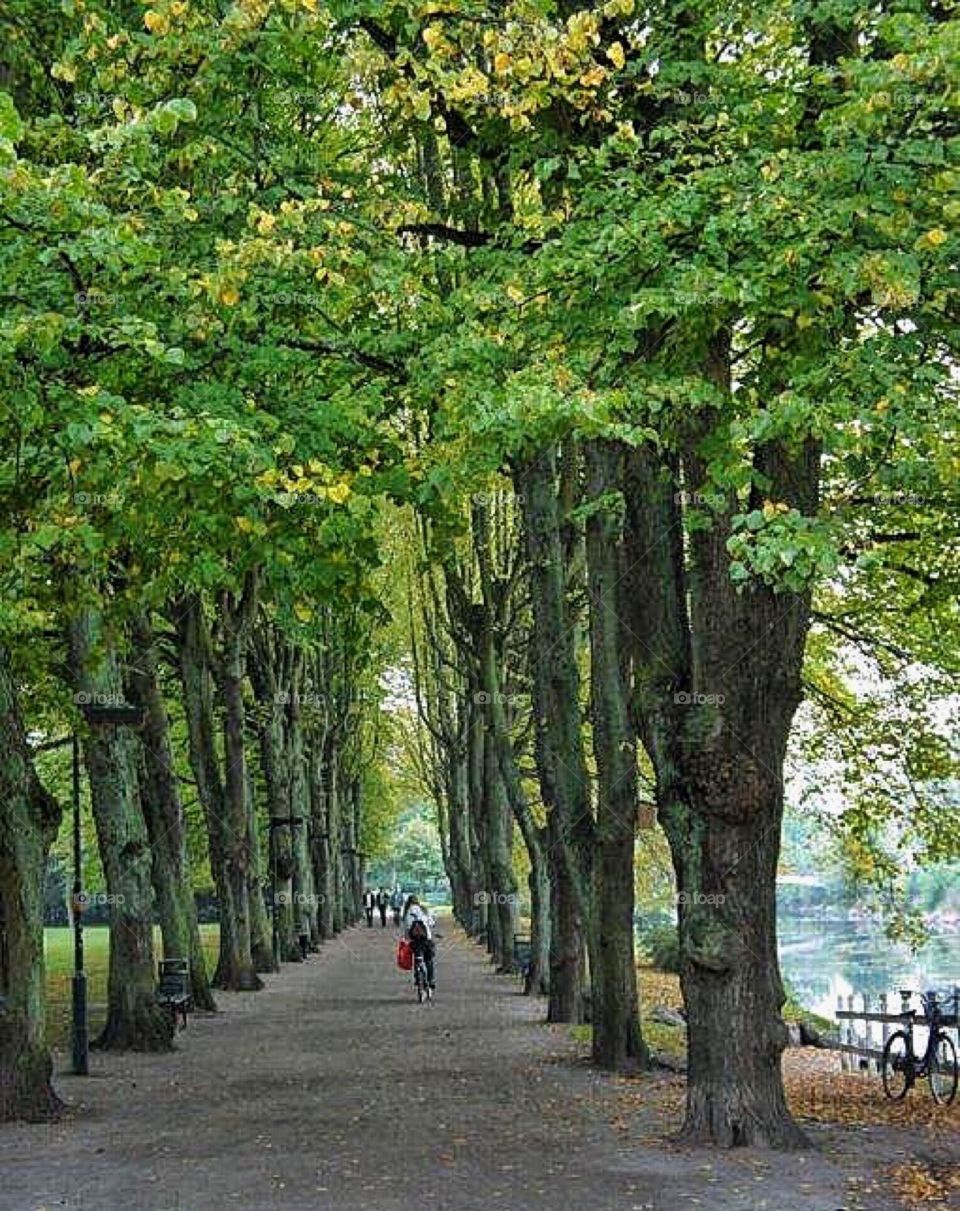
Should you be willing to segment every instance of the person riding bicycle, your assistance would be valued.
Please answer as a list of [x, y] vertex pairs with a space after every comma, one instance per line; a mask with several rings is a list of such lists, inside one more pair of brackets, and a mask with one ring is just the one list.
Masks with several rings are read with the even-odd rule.
[[423, 908], [416, 896], [411, 895], [408, 899], [403, 912], [403, 930], [410, 943], [415, 957], [422, 956], [425, 964], [428, 984], [431, 990], [436, 989], [434, 960], [435, 952], [433, 933], [436, 923], [435, 918]]

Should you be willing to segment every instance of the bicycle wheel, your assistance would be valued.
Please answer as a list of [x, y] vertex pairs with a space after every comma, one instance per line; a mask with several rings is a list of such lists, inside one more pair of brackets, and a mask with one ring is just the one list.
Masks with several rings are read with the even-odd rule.
[[942, 1105], [951, 1105], [956, 1095], [959, 1079], [957, 1054], [952, 1039], [942, 1030], [937, 1036], [930, 1063], [928, 1075], [931, 1091], [934, 1101]]
[[885, 1045], [882, 1060], [882, 1081], [886, 1096], [892, 1100], [899, 1101], [903, 1099], [913, 1082], [914, 1062], [908, 1034], [904, 1031], [898, 1031], [890, 1036]]

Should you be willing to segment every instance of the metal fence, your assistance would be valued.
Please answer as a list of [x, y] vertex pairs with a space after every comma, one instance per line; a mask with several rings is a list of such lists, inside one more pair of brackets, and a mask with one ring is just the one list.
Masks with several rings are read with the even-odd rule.
[[[910, 1012], [915, 1011], [914, 1025], [918, 1033], [915, 1044], [921, 1054], [926, 1044], [926, 1024], [919, 992], [902, 990], [897, 993], [880, 994], [876, 999], [874, 1008], [869, 994], [856, 994], [838, 998], [836, 1016], [838, 1023], [839, 1041], [832, 1046], [840, 1053], [841, 1070], [845, 1072], [879, 1073], [884, 1047], [888, 1038], [909, 1019]], [[948, 1031], [959, 1051], [958, 1016], [960, 1009], [960, 989], [954, 988], [951, 993], [941, 994], [939, 1002], [943, 1016], [942, 1026]]]

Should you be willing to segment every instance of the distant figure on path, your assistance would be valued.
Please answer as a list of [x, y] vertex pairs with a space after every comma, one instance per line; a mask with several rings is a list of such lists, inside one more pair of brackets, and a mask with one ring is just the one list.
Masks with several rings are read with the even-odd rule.
[[435, 943], [433, 939], [433, 931], [436, 924], [435, 918], [422, 906], [414, 894], [408, 898], [403, 915], [403, 926], [405, 934], [412, 946], [414, 955], [423, 954], [429, 987], [435, 990]]
[[395, 927], [399, 927], [401, 922], [401, 918], [404, 902], [403, 891], [398, 883], [392, 893], [390, 900], [393, 916], [393, 923]]
[[363, 906], [368, 927], [372, 927], [373, 923], [373, 914], [376, 903], [376, 896], [369, 887], [364, 893], [363, 898]]
[[387, 912], [389, 904], [389, 897], [385, 888], [381, 887], [377, 894], [377, 907], [379, 912], [382, 928], [386, 928], [387, 920]]

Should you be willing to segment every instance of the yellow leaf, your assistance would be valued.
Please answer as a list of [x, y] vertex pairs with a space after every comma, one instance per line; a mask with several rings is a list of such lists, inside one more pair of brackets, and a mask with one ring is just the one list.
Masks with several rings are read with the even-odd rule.
[[510, 69], [512, 62], [511, 56], [505, 52], [500, 52], [494, 56], [494, 65], [495, 71], [499, 74], [506, 74]]
[[604, 68], [599, 65], [596, 65], [581, 75], [579, 81], [583, 86], [589, 88], [598, 87], [603, 82], [606, 77], [606, 72]]
[[154, 10], [148, 10], [144, 16], [144, 24], [150, 33], [161, 35], [166, 34], [169, 30], [169, 20], [166, 15]]
[[82, 460], [75, 458], [68, 463], [71, 474], [76, 475], [82, 465]]
[[235, 518], [235, 523], [238, 529], [243, 533], [248, 533], [252, 532], [254, 525], [252, 521], [248, 518], [243, 516]]
[[219, 292], [219, 300], [224, 306], [231, 307], [235, 306], [239, 302], [240, 294], [233, 285], [224, 285]]
[[621, 43], [617, 41], [610, 46], [607, 51], [607, 56], [617, 69], [622, 69], [625, 63], [625, 55], [623, 47]]
[[258, 232], [263, 235], [267, 235], [272, 232], [276, 224], [276, 216], [266, 213], [260, 216], [257, 225]]
[[314, 612], [310, 607], [303, 603], [298, 602], [294, 604], [293, 611], [298, 620], [304, 623], [310, 622], [314, 616]]
[[344, 503], [351, 494], [351, 490], [349, 486], [346, 482], [342, 481], [329, 487], [327, 494], [329, 498], [339, 504]]
[[915, 244], [916, 249], [932, 249], [940, 246], [946, 241], [947, 237], [946, 233], [940, 228], [935, 228], [928, 231], [918, 238]]
[[521, 303], [525, 298], [523, 291], [515, 284], [511, 283], [506, 286], [505, 291], [507, 297], [516, 303]]

